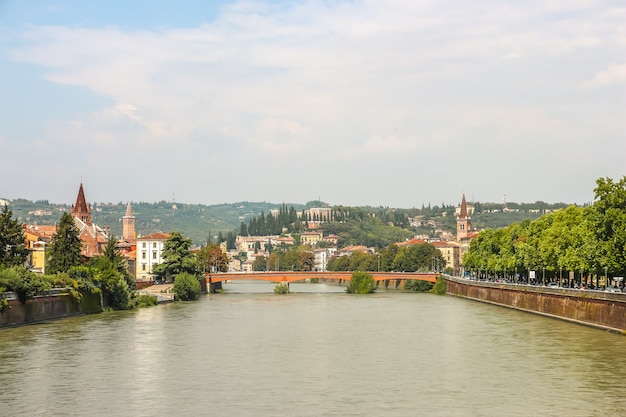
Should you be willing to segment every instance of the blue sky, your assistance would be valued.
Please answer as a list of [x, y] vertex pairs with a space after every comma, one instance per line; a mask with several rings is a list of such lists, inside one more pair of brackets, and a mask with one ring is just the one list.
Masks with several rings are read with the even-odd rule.
[[404, 1], [108, 1], [0, 1], [0, 197], [72, 202], [82, 178], [88, 200], [100, 202], [171, 200], [209, 204], [240, 201], [303, 202], [319, 198], [331, 204], [411, 207], [426, 204], [457, 204], [462, 194], [480, 201], [553, 202], [584, 203], [592, 200], [595, 180], [600, 177], [620, 178], [626, 174], [626, 5], [621, 1]]

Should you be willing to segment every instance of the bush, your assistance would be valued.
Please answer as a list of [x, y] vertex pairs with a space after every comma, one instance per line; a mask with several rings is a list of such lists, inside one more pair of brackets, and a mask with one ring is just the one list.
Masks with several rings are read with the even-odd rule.
[[175, 294], [177, 299], [184, 301], [196, 300], [200, 297], [201, 291], [201, 287], [197, 277], [195, 275], [188, 273], [181, 273], [176, 275], [174, 280], [173, 291]]
[[376, 288], [376, 284], [374, 280], [372, 275], [366, 272], [357, 271], [352, 274], [351, 282], [348, 286], [346, 291], [351, 294], [366, 294], [375, 292]]
[[434, 286], [432, 291], [434, 294], [441, 295], [445, 295], [447, 292], [447, 287], [445, 279], [441, 274], [437, 279], [437, 281]]
[[157, 305], [157, 297], [155, 296], [144, 294], [142, 294], [137, 296], [136, 300], [136, 304], [135, 304], [137, 308], [147, 307]]
[[280, 283], [279, 283], [275, 285], [274, 289], [274, 293], [277, 294], [288, 294], [289, 292], [289, 288], [288, 284]]
[[428, 292], [432, 290], [434, 286], [434, 284], [430, 282], [421, 280], [407, 280], [405, 284], [405, 290], [417, 292]]
[[29, 299], [33, 298], [37, 294], [50, 289], [52, 285], [48, 280], [29, 271], [25, 268], [21, 267], [14, 267], [0, 270], [0, 286], [4, 287], [7, 290], [16, 292], [19, 300], [23, 304]]

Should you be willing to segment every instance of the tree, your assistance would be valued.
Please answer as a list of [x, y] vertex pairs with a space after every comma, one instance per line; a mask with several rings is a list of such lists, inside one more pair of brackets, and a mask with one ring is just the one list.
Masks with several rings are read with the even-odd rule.
[[267, 268], [267, 259], [263, 256], [256, 256], [254, 261], [252, 267], [254, 271], [265, 271]]
[[197, 300], [200, 296], [201, 292], [201, 288], [200, 284], [196, 275], [188, 273], [181, 273], [176, 275], [174, 283], [173, 290], [178, 300], [185, 301]]
[[5, 205], [0, 213], [0, 267], [23, 266], [26, 262], [28, 251], [25, 247], [25, 238], [21, 224], [17, 219], [13, 219], [13, 214], [7, 205]]
[[51, 239], [47, 253], [48, 259], [47, 272], [52, 274], [62, 272], [66, 272], [72, 267], [81, 265], [83, 261], [83, 256], [81, 255], [82, 243], [79, 237], [79, 232], [72, 217], [68, 212], [62, 214], [56, 233]]
[[185, 238], [179, 231], [173, 231], [164, 243], [163, 256], [164, 262], [155, 266], [154, 271], [160, 278], [167, 281], [180, 274], [185, 273], [196, 274], [198, 265], [196, 256], [191, 251], [191, 239]]
[[609, 178], [601, 178], [596, 181], [595, 196], [594, 204], [590, 208], [587, 213], [592, 232], [595, 236], [598, 243], [599, 255], [594, 262], [596, 267], [605, 267], [611, 272], [622, 274], [626, 272], [626, 176], [616, 182]]
[[376, 284], [374, 280], [372, 275], [366, 272], [357, 271], [353, 273], [350, 283], [347, 288], [347, 293], [354, 294], [366, 294], [375, 292], [376, 288]]
[[227, 272], [229, 263], [228, 257], [222, 251], [217, 243], [202, 247], [197, 254], [198, 265], [201, 272]]

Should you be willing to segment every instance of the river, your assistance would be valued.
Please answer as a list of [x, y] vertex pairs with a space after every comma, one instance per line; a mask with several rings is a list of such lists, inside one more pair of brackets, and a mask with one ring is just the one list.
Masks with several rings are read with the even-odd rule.
[[196, 302], [170, 304], [124, 312], [110, 312], [0, 330], [0, 416], [290, 416], [613, 416], [626, 414], [626, 337], [535, 315], [448, 296], [383, 291], [366, 297], [343, 294], [343, 288], [324, 284], [291, 284], [292, 294], [279, 296], [272, 293], [273, 284], [227, 284], [227, 293], [204, 296]]

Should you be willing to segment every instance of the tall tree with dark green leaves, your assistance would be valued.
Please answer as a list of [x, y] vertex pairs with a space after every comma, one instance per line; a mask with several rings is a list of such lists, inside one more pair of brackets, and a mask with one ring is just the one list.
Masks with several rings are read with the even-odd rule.
[[597, 255], [593, 265], [598, 269], [607, 268], [609, 275], [618, 273], [623, 276], [626, 271], [626, 176], [615, 182], [609, 178], [600, 178], [596, 181], [595, 200], [592, 206], [587, 211], [587, 217], [590, 222], [592, 231], [598, 242]]
[[21, 224], [17, 219], [13, 219], [13, 213], [6, 204], [0, 213], [0, 267], [23, 266], [27, 258], [28, 251], [25, 246], [25, 238]]
[[72, 217], [69, 213], [65, 212], [61, 217], [56, 233], [51, 240], [47, 252], [47, 273], [53, 274], [61, 272], [66, 272], [72, 267], [81, 265], [83, 262], [83, 258], [81, 254], [82, 244], [79, 236], [79, 232]]
[[198, 264], [196, 256], [190, 250], [192, 242], [191, 239], [184, 237], [179, 231], [173, 231], [164, 244], [163, 255], [164, 263], [155, 266], [154, 271], [159, 277], [168, 281], [172, 280], [177, 275], [183, 273], [196, 274], [198, 269]]

